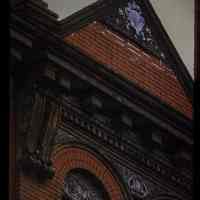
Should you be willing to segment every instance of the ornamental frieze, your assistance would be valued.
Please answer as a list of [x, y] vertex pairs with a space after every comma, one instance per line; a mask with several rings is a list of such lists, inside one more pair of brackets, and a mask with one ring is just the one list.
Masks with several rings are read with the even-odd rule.
[[[57, 133], [57, 124], [53, 122], [59, 121], [57, 123], [65, 125], [66, 124], [74, 124], [77, 128], [82, 130], [87, 131], [87, 137], [90, 137], [92, 141], [95, 137], [96, 142], [100, 141], [109, 144], [113, 148], [124, 153], [132, 158], [134, 158], [135, 162], [139, 162], [143, 164], [146, 168], [153, 170], [156, 174], [168, 179], [178, 185], [190, 190], [191, 184], [187, 177], [176, 174], [173, 173], [172, 168], [167, 166], [160, 161], [157, 160], [152, 157], [146, 155], [138, 149], [133, 145], [128, 143], [124, 140], [120, 140], [115, 131], [104, 125], [98, 118], [94, 119], [90, 116], [88, 116], [80, 109], [72, 105], [57, 99], [57, 102], [54, 102], [50, 97], [50, 92], [46, 95], [36, 94], [34, 97], [34, 101], [30, 99], [34, 108], [35, 115], [39, 117], [34, 117], [34, 119], [43, 119], [44, 115], [38, 113], [45, 113], [46, 125], [41, 129], [42, 133], [38, 139], [41, 140], [38, 144], [37, 138], [37, 134], [41, 131], [34, 130], [36, 126], [30, 125], [35, 121], [31, 121], [29, 128], [31, 129], [27, 133], [28, 135], [26, 136], [28, 145], [30, 141], [30, 148], [37, 150], [37, 146], [40, 144], [42, 148], [41, 151], [42, 159], [46, 159], [48, 161], [49, 154], [53, 145], [54, 139]], [[134, 181], [130, 181], [130, 183], [135, 183], [132, 185], [138, 185], [138, 178]], [[44, 120], [34, 120], [39, 123]], [[34, 141], [30, 138], [35, 138]], [[51, 109], [51, 112], [48, 110]]]
[[97, 120], [94, 121], [89, 118], [87, 118], [84, 114], [79, 112], [79, 113], [72, 109], [72, 107], [67, 108], [69, 109], [63, 109], [62, 120], [63, 125], [70, 122], [74, 124], [78, 127], [84, 129], [89, 134], [88, 136], [93, 138], [95, 136], [96, 140], [98, 138], [102, 141], [109, 144], [114, 148], [116, 148], [121, 151], [125, 153], [126, 153], [133, 158], [134, 156], [134, 160], [141, 163], [147, 168], [153, 170], [156, 174], [161, 176], [168, 180], [173, 182], [175, 184], [185, 188], [189, 191], [191, 186], [189, 179], [183, 175], [179, 174], [174, 174], [173, 168], [168, 166], [164, 164], [159, 159], [159, 161], [152, 157], [145, 155], [145, 153], [136, 148], [132, 145], [127, 144], [124, 140], [123, 141], [118, 141], [119, 138], [115, 137], [115, 134], [106, 127], [102, 126]]

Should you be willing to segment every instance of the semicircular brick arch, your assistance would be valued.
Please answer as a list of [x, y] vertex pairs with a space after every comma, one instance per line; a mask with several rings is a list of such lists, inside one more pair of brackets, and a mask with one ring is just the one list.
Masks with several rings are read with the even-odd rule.
[[109, 196], [110, 200], [122, 200], [124, 199], [122, 189], [116, 178], [114, 176], [109, 168], [99, 159], [93, 154], [90, 152], [84, 149], [82, 149], [78, 147], [72, 147], [60, 146], [56, 148], [52, 154], [52, 160], [55, 170], [55, 175], [54, 179], [61, 183], [60, 188], [64, 188], [64, 178], [68, 172], [69, 172], [74, 169], [83, 169], [88, 171], [96, 177], [103, 185], [106, 191]]

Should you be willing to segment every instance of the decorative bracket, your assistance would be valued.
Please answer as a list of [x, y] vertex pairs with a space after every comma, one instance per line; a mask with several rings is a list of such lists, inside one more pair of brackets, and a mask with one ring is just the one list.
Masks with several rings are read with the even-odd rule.
[[[31, 99], [31, 104], [29, 103], [27, 107], [21, 115], [22, 120], [19, 124], [23, 124], [19, 129], [19, 133], [23, 132], [24, 133], [21, 138], [24, 144], [21, 151], [20, 165], [25, 173], [36, 175], [40, 180], [45, 180], [54, 176], [54, 172], [51, 161], [50, 162], [51, 145], [53, 141], [56, 134], [56, 129], [57, 123], [59, 119], [59, 112], [61, 107], [54, 102], [48, 99], [43, 95], [34, 90], [32, 97], [30, 98], [24, 94], [24, 102]], [[20, 111], [24, 107], [22, 103]], [[25, 116], [29, 116], [28, 118]]]

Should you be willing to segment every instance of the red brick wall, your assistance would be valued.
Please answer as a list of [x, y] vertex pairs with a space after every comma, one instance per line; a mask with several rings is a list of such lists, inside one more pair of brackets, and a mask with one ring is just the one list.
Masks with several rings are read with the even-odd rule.
[[22, 174], [20, 175], [19, 186], [19, 190], [20, 200], [35, 200], [39, 199], [44, 200], [56, 200], [61, 198], [63, 187], [64, 189], [64, 178], [67, 173], [71, 170], [79, 168], [87, 170], [100, 180], [104, 186], [111, 200], [123, 200], [122, 192], [120, 184], [117, 180], [112, 174], [109, 168], [101, 161], [97, 159], [95, 155], [85, 150], [73, 147], [58, 146], [55, 150], [52, 155], [52, 159], [55, 170], [55, 177], [51, 180], [45, 183], [40, 184], [32, 179], [33, 178], [25, 176]]
[[186, 116], [192, 119], [192, 106], [190, 102], [186, 96], [183, 89], [180, 84], [172, 70], [160, 62], [157, 58], [148, 55], [143, 51], [138, 48], [129, 42], [125, 40], [109, 30], [103, 25], [98, 22], [95, 22], [83, 28], [79, 31], [68, 36], [64, 38], [65, 41], [77, 47], [84, 53], [98, 62], [103, 64], [107, 67], [111, 69], [114, 73], [119, 74], [138, 85], [141, 89], [142, 88], [147, 91]]

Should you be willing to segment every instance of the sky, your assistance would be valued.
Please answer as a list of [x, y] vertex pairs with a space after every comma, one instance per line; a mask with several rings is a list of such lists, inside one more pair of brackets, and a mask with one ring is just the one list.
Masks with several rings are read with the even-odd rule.
[[[152, 4], [164, 27], [178, 52], [186, 66], [193, 79], [194, 77], [193, 73], [194, 71], [194, 0], [149, 0]], [[59, 19], [62, 19], [87, 6], [97, 1], [98, 0], [43, 0], [48, 3], [48, 7], [59, 15]]]
[[193, 79], [194, 77], [194, 23], [194, 0], [150, 0], [165, 29], [166, 30], [167, 30], [169, 36], [178, 52], [189, 71]]

